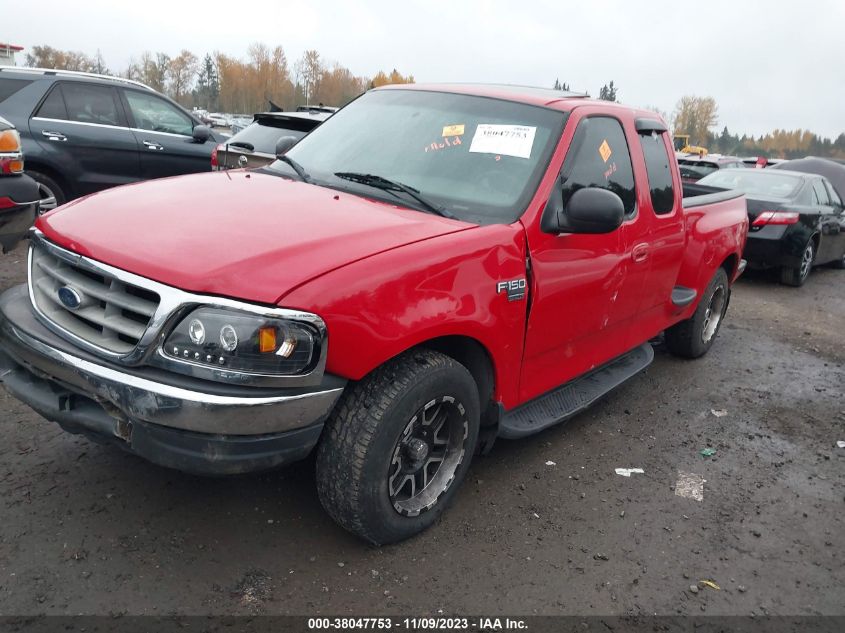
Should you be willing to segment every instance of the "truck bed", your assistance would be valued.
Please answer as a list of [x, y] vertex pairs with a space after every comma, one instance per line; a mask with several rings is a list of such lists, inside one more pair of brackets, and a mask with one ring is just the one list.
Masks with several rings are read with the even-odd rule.
[[683, 183], [683, 208], [691, 208], [721, 202], [741, 197], [743, 195], [740, 191], [726, 189], [693, 183]]

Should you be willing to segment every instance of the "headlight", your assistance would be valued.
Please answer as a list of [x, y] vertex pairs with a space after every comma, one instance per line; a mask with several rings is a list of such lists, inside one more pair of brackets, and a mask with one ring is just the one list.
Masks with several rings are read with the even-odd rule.
[[194, 310], [177, 325], [166, 339], [163, 350], [165, 356], [185, 362], [214, 369], [253, 374], [285, 376], [302, 373], [312, 367], [315, 361], [315, 342], [320, 334], [306, 324], [284, 319], [254, 315], [227, 309], [203, 307]]

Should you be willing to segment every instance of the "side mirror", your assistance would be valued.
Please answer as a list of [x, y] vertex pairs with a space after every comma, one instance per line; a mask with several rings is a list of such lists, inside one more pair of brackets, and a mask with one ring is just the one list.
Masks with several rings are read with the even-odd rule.
[[279, 139], [276, 143], [275, 149], [275, 153], [276, 157], [283, 156], [291, 147], [297, 143], [298, 139], [292, 136], [284, 136]]
[[551, 198], [542, 218], [541, 227], [544, 232], [557, 233], [603, 234], [612, 232], [621, 226], [624, 216], [624, 203], [618, 195], [608, 190], [600, 188], [582, 188], [573, 193], [565, 207], [563, 205], [559, 187], [555, 187], [555, 195]]
[[192, 136], [195, 142], [200, 143], [204, 143], [208, 141], [211, 137], [211, 133], [208, 127], [204, 125], [198, 125], [193, 128]]

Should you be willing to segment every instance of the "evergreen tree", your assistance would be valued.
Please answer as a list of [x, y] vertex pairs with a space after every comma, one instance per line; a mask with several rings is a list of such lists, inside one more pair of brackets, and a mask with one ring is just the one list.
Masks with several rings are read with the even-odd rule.
[[617, 88], [611, 80], [609, 84], [603, 85], [600, 90], [599, 99], [613, 102], [617, 102]]

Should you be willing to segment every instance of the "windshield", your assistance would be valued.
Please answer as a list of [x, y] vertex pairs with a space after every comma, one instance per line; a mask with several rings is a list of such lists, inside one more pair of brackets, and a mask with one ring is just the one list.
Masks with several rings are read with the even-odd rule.
[[[421, 209], [419, 202], [402, 193], [390, 192], [337, 176], [338, 173], [373, 175], [407, 186], [461, 220], [484, 224], [514, 222], [524, 211], [539, 182], [563, 127], [565, 113], [550, 109], [488, 98], [424, 91], [390, 89], [367, 93], [334, 115], [295, 146], [286, 154], [306, 170], [314, 182]], [[270, 168], [289, 174], [292, 169], [277, 160]]]
[[700, 180], [699, 184], [729, 189], [738, 190], [750, 196], [760, 196], [782, 198], [791, 198], [796, 193], [802, 182], [801, 178], [795, 176], [779, 174], [766, 170], [728, 169], [719, 171]]

